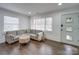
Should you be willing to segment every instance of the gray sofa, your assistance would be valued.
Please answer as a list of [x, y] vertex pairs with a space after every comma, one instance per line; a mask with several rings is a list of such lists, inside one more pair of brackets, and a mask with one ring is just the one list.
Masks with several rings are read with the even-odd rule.
[[37, 30], [29, 30], [29, 32], [26, 30], [18, 30], [16, 31], [7, 31], [5, 35], [6, 42], [10, 44], [15, 42], [18, 41], [20, 35], [25, 34], [29, 34], [31, 39], [33, 39], [39, 41], [44, 40], [45, 39], [45, 35], [44, 32]]

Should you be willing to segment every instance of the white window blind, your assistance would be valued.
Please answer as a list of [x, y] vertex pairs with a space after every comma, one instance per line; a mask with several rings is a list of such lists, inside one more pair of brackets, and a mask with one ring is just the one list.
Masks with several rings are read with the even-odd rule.
[[36, 27], [36, 22], [34, 18], [32, 21], [31, 19], [31, 29], [35, 29]]
[[43, 18], [39, 18], [41, 19], [36, 19], [36, 30], [44, 30], [45, 24], [45, 19]]
[[6, 16], [4, 16], [4, 31], [9, 31], [18, 30], [19, 28], [19, 19], [17, 18]]
[[31, 19], [31, 29], [40, 30], [52, 31], [52, 17], [48, 17], [46, 18], [37, 18]]

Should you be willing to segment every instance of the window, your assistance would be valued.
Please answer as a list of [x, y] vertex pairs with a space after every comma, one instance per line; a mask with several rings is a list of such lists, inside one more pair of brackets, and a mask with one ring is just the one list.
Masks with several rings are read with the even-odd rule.
[[48, 17], [46, 18], [35, 18], [31, 20], [31, 29], [41, 30], [52, 31], [52, 17]]
[[43, 18], [39, 19], [36, 19], [36, 30], [44, 30], [45, 24], [45, 19]]
[[32, 21], [31, 19], [31, 29], [35, 29], [36, 27], [36, 22], [34, 18]]
[[72, 31], [72, 27], [71, 26], [67, 26], [69, 27], [66, 27], [66, 31]]
[[72, 40], [72, 36], [70, 35], [66, 35], [66, 39], [68, 40]]
[[50, 17], [46, 18], [46, 31], [52, 31], [52, 19], [53, 18]]
[[18, 30], [19, 28], [19, 19], [17, 18], [6, 16], [4, 16], [4, 31], [9, 31]]
[[33, 19], [31, 22], [31, 29], [42, 30], [44, 30], [45, 24], [44, 26], [45, 22], [45, 19], [43, 18], [39, 18], [41, 19]]

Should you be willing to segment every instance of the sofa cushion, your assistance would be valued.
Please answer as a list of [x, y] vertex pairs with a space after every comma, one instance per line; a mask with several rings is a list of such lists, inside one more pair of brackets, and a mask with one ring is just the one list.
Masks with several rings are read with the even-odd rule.
[[19, 30], [19, 34], [21, 34], [19, 35], [24, 34], [28, 32], [25, 30]]
[[16, 35], [19, 35], [21, 33], [18, 31], [16, 31]]
[[36, 34], [36, 30], [30, 30], [30, 33], [35, 34]]
[[30, 31], [31, 32], [29, 33], [36, 34], [43, 31], [39, 30], [35, 30], [31, 29]]
[[8, 31], [7, 34], [11, 34], [15, 36], [16, 35], [16, 31]]

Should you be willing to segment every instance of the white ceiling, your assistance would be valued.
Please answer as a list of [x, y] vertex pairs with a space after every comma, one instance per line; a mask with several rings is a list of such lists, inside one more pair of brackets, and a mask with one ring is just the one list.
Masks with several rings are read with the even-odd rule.
[[33, 13], [30, 15], [41, 14], [39, 13], [44, 13], [52, 11], [52, 12], [65, 9], [74, 7], [79, 6], [79, 4], [77, 3], [64, 3], [60, 6], [58, 6], [58, 3], [0, 3], [0, 7], [13, 11], [23, 14], [28, 15], [29, 16], [28, 12], [29, 12]]

